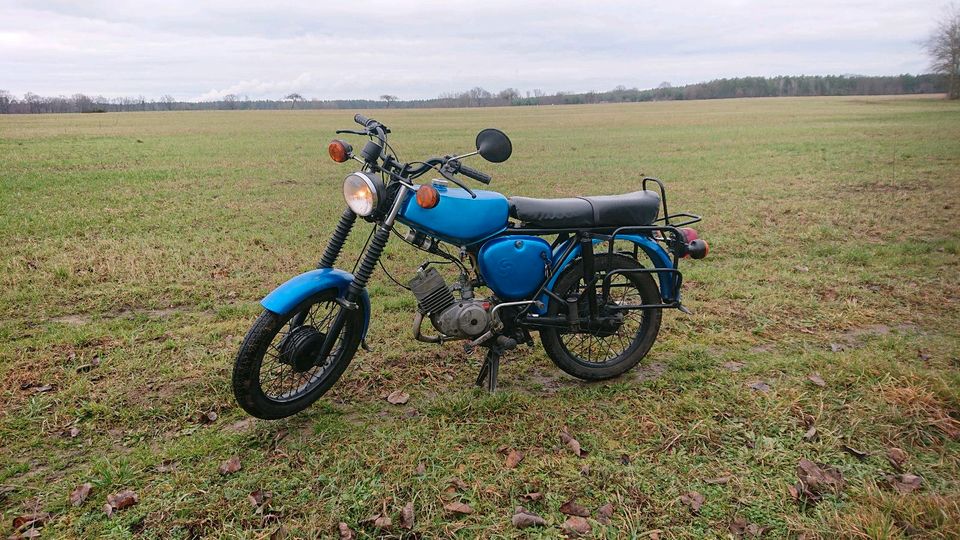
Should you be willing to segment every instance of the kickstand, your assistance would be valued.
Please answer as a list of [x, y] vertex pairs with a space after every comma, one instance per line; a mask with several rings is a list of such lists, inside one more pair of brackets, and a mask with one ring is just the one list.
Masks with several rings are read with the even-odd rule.
[[502, 352], [498, 347], [490, 347], [484, 361], [476, 382], [476, 386], [481, 387], [486, 380], [487, 391], [491, 393], [495, 392], [497, 385], [497, 380], [500, 360]]

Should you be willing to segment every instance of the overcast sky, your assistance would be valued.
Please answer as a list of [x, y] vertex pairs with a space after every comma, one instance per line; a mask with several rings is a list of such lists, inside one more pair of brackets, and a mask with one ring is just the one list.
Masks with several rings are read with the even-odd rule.
[[391, 93], [403, 99], [427, 98], [480, 86], [495, 92], [507, 87], [544, 92], [606, 90], [619, 85], [649, 89], [664, 81], [678, 85], [724, 77], [789, 74], [892, 74], [925, 72], [928, 62], [918, 44], [930, 31], [944, 4], [943, 0], [822, 0], [610, 1], [518, 0], [334, 1], [166, 0], [158, 3], [129, 0], [0, 0], [0, 87], [19, 95], [29, 91], [42, 95], [75, 94], [158, 97], [165, 94], [188, 100], [217, 98], [227, 94], [274, 99], [295, 91], [309, 98], [372, 98]]

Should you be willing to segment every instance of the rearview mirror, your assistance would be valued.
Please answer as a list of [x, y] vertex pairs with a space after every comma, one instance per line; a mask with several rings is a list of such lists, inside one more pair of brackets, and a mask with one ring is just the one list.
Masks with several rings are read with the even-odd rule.
[[495, 128], [488, 128], [479, 132], [476, 138], [476, 147], [478, 152], [485, 160], [495, 163], [499, 163], [508, 159], [512, 153], [512, 143], [505, 133]]

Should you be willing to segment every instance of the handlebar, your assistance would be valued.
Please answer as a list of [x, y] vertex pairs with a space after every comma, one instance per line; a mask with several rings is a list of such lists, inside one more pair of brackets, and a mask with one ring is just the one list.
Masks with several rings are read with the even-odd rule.
[[[406, 169], [407, 178], [416, 178], [433, 168], [437, 168], [444, 177], [452, 180], [469, 191], [465, 186], [451, 177], [452, 174], [459, 173], [484, 184], [489, 184], [493, 178], [489, 175], [471, 167], [464, 165], [459, 161], [448, 156], [444, 158], [431, 158], [419, 166]], [[391, 132], [388, 128], [376, 120], [357, 113], [354, 117], [354, 121], [365, 128], [367, 134], [377, 136], [384, 143], [386, 134]], [[354, 133], [354, 132], [343, 130], [338, 132]]]
[[372, 121], [375, 123], [376, 121], [370, 119], [361, 114], [355, 114], [354, 121], [358, 124], [368, 128]]
[[456, 172], [480, 182], [484, 184], [490, 184], [492, 177], [476, 169], [467, 166], [460, 163], [456, 168]]

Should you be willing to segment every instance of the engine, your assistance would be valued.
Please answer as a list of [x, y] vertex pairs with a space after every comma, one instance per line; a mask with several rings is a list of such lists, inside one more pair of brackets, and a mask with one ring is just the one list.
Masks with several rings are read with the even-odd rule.
[[466, 293], [461, 301], [457, 301], [441, 275], [434, 268], [418, 271], [409, 284], [418, 304], [419, 312], [429, 317], [434, 327], [446, 338], [472, 339], [483, 335], [491, 327], [490, 302], [472, 299]]

